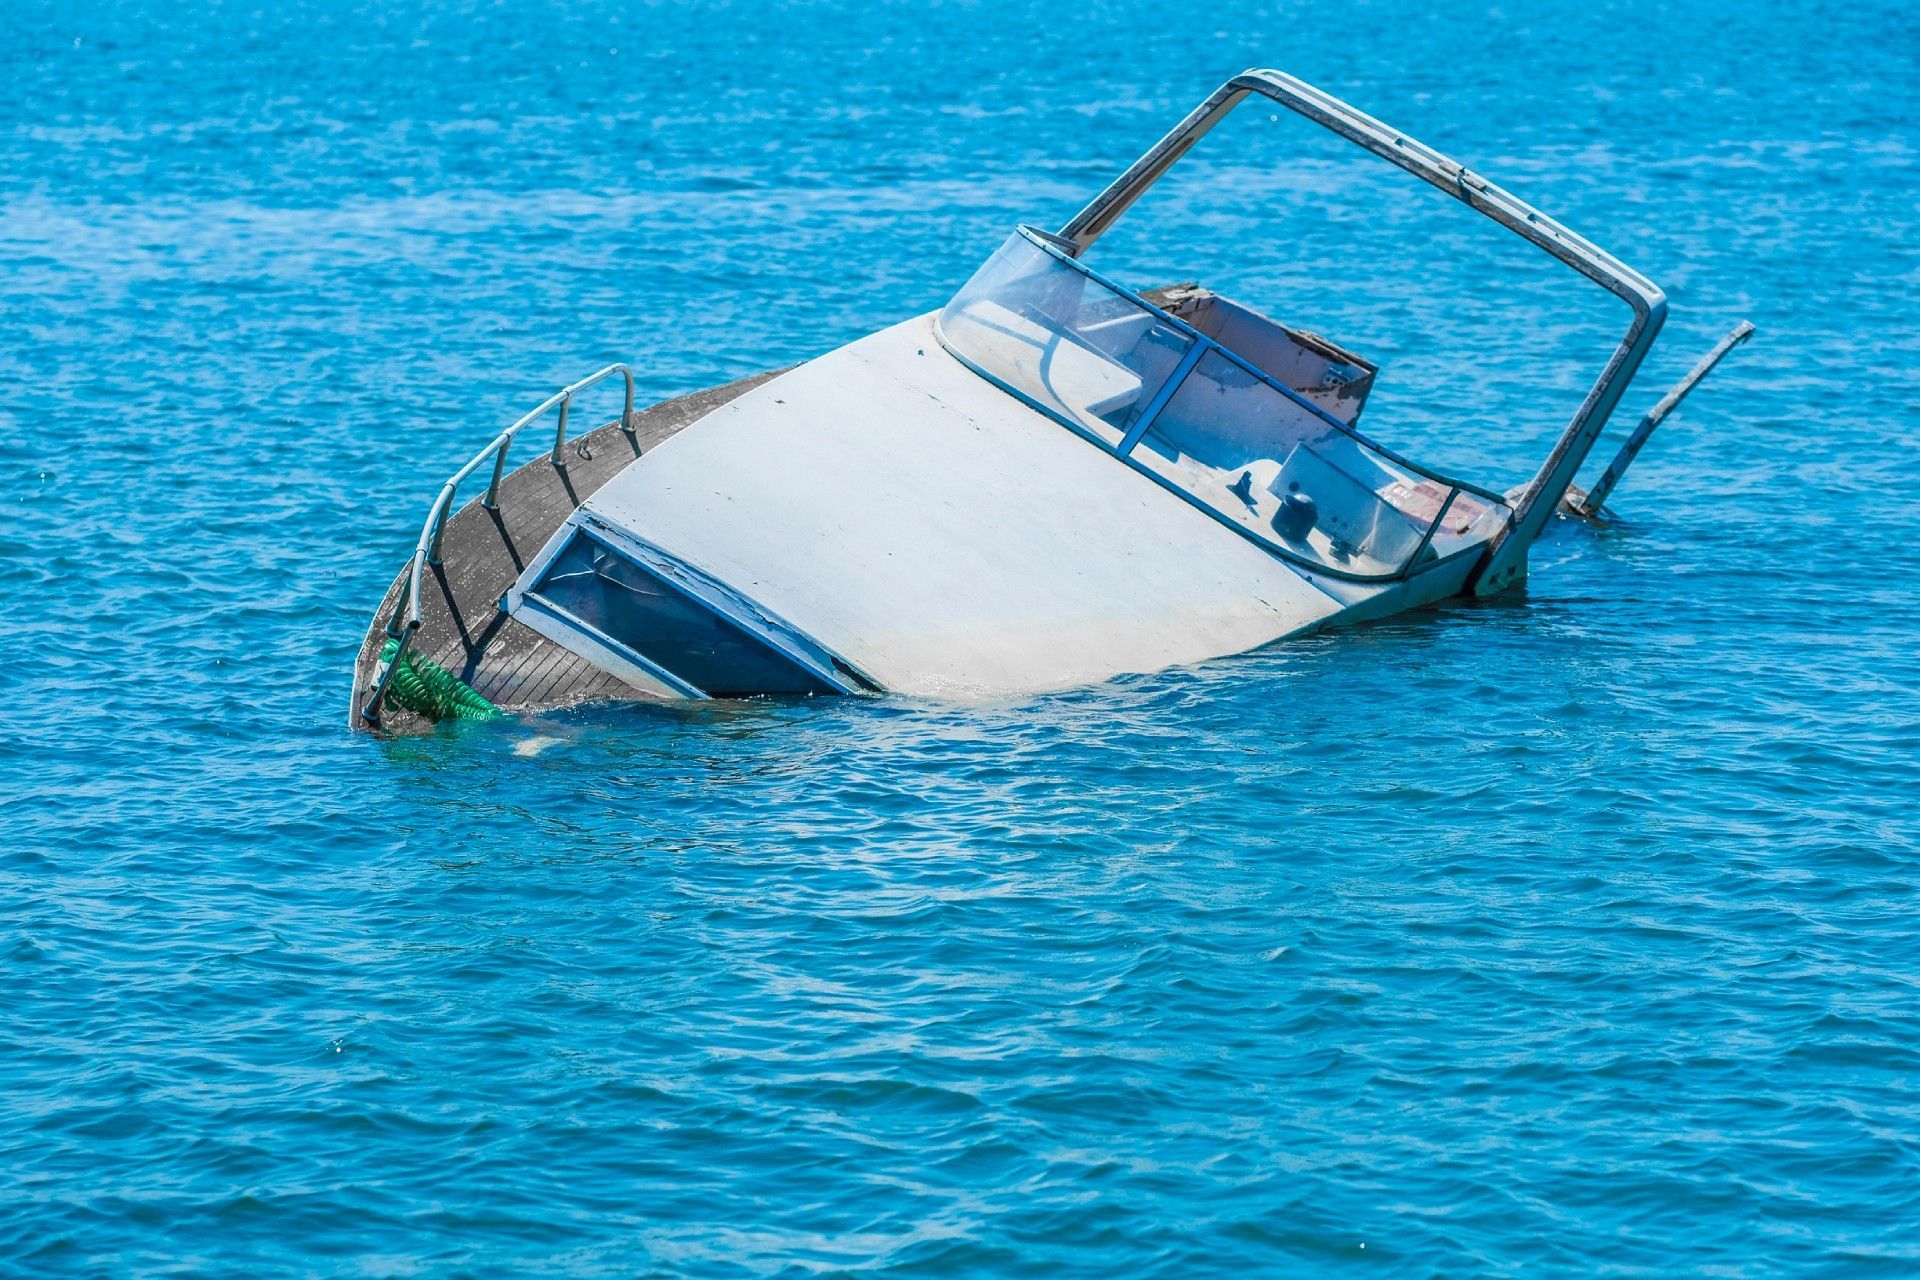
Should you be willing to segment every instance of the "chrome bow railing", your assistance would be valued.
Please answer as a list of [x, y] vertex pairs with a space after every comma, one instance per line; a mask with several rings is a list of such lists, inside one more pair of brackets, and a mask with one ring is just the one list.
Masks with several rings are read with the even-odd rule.
[[388, 686], [422, 622], [421, 603], [422, 581], [429, 566], [440, 564], [441, 539], [459, 486], [491, 458], [493, 465], [490, 483], [481, 504], [489, 510], [497, 510], [500, 487], [505, 474], [508, 451], [518, 435], [558, 406], [559, 416], [549, 461], [556, 467], [564, 468], [570, 403], [576, 394], [618, 373], [624, 380], [624, 406], [619, 422], [637, 456], [640, 450], [635, 426], [633, 370], [623, 363], [614, 363], [560, 390], [499, 434], [445, 482], [430, 509], [409, 562], [406, 581], [385, 630], [388, 637], [399, 641], [391, 657], [380, 663], [361, 715], [370, 724], [379, 724]]

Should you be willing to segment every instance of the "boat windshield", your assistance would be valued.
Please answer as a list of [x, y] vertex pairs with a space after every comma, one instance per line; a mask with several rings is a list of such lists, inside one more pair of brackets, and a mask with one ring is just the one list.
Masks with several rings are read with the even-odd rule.
[[1219, 342], [1092, 271], [1042, 232], [1022, 226], [983, 266], [939, 315], [939, 334], [947, 349], [977, 372], [1119, 456], [1129, 464], [1279, 555], [1341, 578], [1393, 579], [1485, 541], [1512, 515], [1506, 504], [1490, 493], [1451, 482], [1388, 452]]

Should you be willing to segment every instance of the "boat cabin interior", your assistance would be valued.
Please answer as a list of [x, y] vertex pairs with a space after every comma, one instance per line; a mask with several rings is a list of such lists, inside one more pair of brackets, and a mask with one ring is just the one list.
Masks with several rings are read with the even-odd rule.
[[1440, 476], [1373, 443], [1356, 428], [1378, 366], [1316, 335], [1289, 328], [1195, 284], [1136, 294], [1085, 266], [1058, 237], [1022, 226], [939, 315], [940, 340], [963, 363], [1265, 548], [1314, 572], [1358, 580], [1394, 579], [1480, 548], [1506, 525], [1512, 512], [1500, 496]]

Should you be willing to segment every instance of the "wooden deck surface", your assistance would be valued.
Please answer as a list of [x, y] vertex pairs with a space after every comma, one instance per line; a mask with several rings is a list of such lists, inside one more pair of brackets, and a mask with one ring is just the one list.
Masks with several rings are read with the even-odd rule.
[[[632, 688], [506, 616], [499, 608], [500, 598], [556, 530], [581, 503], [638, 456], [616, 420], [568, 442], [565, 467], [555, 467], [544, 450], [503, 478], [497, 510], [480, 505], [487, 481], [484, 472], [470, 479], [471, 497], [445, 524], [440, 565], [431, 566], [422, 586], [422, 622], [412, 648], [447, 668], [497, 705], [513, 711], [548, 710], [595, 699], [636, 697]], [[635, 433], [641, 452], [648, 451], [706, 414], [781, 372], [776, 370], [667, 401], [636, 414]], [[387, 623], [408, 581], [404, 564], [377, 609], [355, 662], [350, 725], [371, 730], [361, 711], [371, 691]], [[378, 728], [393, 733], [421, 732], [432, 726], [426, 719], [389, 705]], [[434, 494], [421, 494], [422, 519]]]

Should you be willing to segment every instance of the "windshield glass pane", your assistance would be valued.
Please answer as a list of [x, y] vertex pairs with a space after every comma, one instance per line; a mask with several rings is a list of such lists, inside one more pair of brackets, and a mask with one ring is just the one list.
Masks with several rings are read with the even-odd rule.
[[[1352, 578], [1391, 578], [1488, 539], [1503, 527], [1510, 509], [1381, 452], [1337, 416], [1356, 416], [1374, 369], [1319, 338], [1284, 328], [1212, 294], [1193, 304], [1194, 325], [1171, 319], [1021, 230], [1000, 248], [939, 316], [940, 337], [951, 352], [1048, 413], [1083, 429], [1120, 455], [1284, 556]], [[1250, 354], [1307, 384], [1288, 392]], [[1201, 296], [1190, 288], [1162, 292], [1174, 306]], [[1229, 350], [1229, 340], [1252, 350]]]
[[1130, 459], [1289, 551], [1344, 573], [1378, 577], [1398, 573], [1420, 548], [1453, 488], [1401, 468], [1245, 369], [1217, 349], [1204, 354], [1144, 434]]
[[1144, 305], [1108, 288], [1016, 233], [974, 276], [940, 315], [941, 333], [951, 351], [1047, 410], [1078, 424], [1109, 445], [1118, 445], [1169, 378], [1193, 341], [1189, 335], [1159, 319]]

